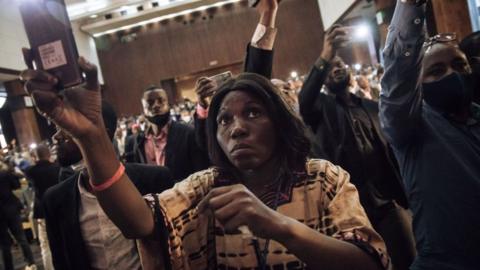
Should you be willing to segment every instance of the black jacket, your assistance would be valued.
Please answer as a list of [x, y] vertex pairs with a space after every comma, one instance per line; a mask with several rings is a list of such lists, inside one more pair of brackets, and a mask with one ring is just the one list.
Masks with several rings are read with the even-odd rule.
[[28, 179], [33, 185], [35, 192], [35, 196], [33, 217], [37, 219], [44, 219], [43, 206], [43, 196], [47, 189], [55, 185], [59, 182], [58, 180], [60, 169], [60, 165], [47, 161], [41, 160], [34, 165], [28, 168], [25, 172], [25, 174]]
[[[47, 190], [44, 197], [44, 207], [47, 231], [53, 262], [55, 269], [70, 270], [81, 270], [90, 269], [88, 256], [81, 233], [79, 221], [79, 214], [80, 196], [78, 188], [78, 184], [79, 172], [76, 172], [73, 176], [57, 185]], [[173, 182], [169, 170], [164, 167], [136, 164], [125, 164], [126, 172], [142, 195], [153, 193], [159, 193], [173, 186]]]
[[[340, 99], [333, 96], [319, 93], [329, 73], [329, 68], [327, 64], [322, 70], [314, 66], [306, 80], [299, 95], [299, 100], [300, 112], [305, 124], [311, 128], [314, 134], [313, 148], [313, 152], [316, 158], [323, 158], [341, 166], [351, 174], [353, 183], [360, 175], [365, 174], [361, 162], [351, 162], [351, 155], [355, 155], [356, 149], [347, 146], [355, 145], [355, 138], [351, 118]], [[358, 99], [360, 104], [366, 112], [372, 123], [377, 137], [380, 141], [383, 148], [384, 157], [389, 164], [389, 168], [384, 168], [390, 176], [381, 183], [375, 183], [377, 190], [381, 192], [383, 197], [395, 200], [404, 207], [408, 206], [406, 197], [396, 161], [391, 150], [384, 137], [379, 125], [378, 110], [378, 103], [365, 99], [354, 97], [354, 99]]]
[[13, 194], [13, 190], [19, 189], [21, 187], [20, 183], [20, 179], [17, 175], [10, 171], [1, 171], [0, 174], [0, 220], [5, 215], [18, 214], [23, 207], [23, 205], [17, 197]]
[[[194, 128], [188, 125], [181, 123], [172, 121], [167, 136], [167, 143], [165, 147], [165, 165], [170, 171], [175, 182], [176, 181], [180, 181], [186, 178], [193, 173], [205, 169], [209, 166], [208, 157], [206, 152], [200, 149], [196, 142]], [[126, 158], [127, 162], [140, 163], [147, 164], [145, 153], [145, 134], [142, 132], [128, 137], [125, 148]]]

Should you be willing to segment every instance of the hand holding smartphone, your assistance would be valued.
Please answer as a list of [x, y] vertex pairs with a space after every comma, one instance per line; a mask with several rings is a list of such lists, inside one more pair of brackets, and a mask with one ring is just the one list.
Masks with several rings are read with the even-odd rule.
[[30, 45], [30, 57], [33, 61], [35, 68], [46, 71], [58, 79], [58, 85], [59, 89], [68, 88], [83, 83], [84, 79], [78, 63], [78, 53], [73, 34], [71, 25], [68, 16], [65, 4], [63, 0], [37, 0], [33, 1], [23, 1], [19, 6], [22, 19]]
[[227, 71], [210, 77], [211, 80], [216, 82], [217, 86], [219, 86], [225, 82], [226, 81], [233, 77], [232, 73], [229, 71]]

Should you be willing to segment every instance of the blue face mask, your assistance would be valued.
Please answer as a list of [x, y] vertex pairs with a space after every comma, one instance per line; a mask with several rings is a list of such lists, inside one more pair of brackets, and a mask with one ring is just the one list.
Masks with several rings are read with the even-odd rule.
[[473, 92], [471, 84], [471, 79], [469, 75], [464, 75], [454, 72], [440, 80], [430, 83], [423, 83], [423, 99], [432, 107], [442, 112], [451, 114], [452, 113], [458, 113], [472, 102], [472, 96]]

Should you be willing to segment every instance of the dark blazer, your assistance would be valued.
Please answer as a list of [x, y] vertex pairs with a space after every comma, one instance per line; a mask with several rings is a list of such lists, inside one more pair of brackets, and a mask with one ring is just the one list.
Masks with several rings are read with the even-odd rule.
[[35, 192], [35, 196], [33, 217], [37, 219], [44, 219], [43, 206], [43, 196], [47, 189], [57, 184], [60, 170], [60, 166], [58, 164], [50, 162], [45, 160], [41, 160], [34, 165], [28, 168], [25, 172], [27, 178], [33, 185]]
[[[79, 221], [79, 213], [80, 197], [78, 186], [79, 172], [76, 172], [73, 176], [57, 185], [47, 190], [44, 197], [44, 206], [47, 231], [53, 262], [55, 269], [70, 270], [81, 270], [90, 269], [88, 256], [81, 233]], [[125, 164], [126, 172], [134, 184], [142, 195], [153, 193], [159, 193], [173, 186], [173, 182], [169, 170], [164, 167], [138, 164]]]
[[[201, 150], [197, 144], [195, 138], [195, 132], [193, 127], [182, 123], [172, 121], [168, 132], [167, 143], [165, 147], [165, 165], [170, 171], [175, 182], [183, 180], [193, 173], [205, 169], [209, 166], [208, 157], [207, 153]], [[146, 138], [144, 133], [142, 132], [128, 138], [125, 148], [126, 158], [127, 162], [140, 163], [146, 164], [145, 145]]]
[[[363, 172], [360, 162], [348, 162], [349, 158], [359, 149], [348, 146], [355, 145], [355, 140], [352, 123], [349, 114], [341, 100], [332, 95], [327, 95], [320, 92], [329, 72], [329, 68], [327, 64], [322, 70], [314, 66], [306, 80], [299, 95], [300, 112], [304, 121], [312, 130], [314, 134], [313, 149], [315, 157], [326, 159], [341, 166], [351, 174], [353, 183], [355, 178]], [[407, 201], [397, 164], [392, 152], [379, 126], [378, 110], [378, 103], [366, 99], [362, 99], [352, 95], [352, 98], [356, 99], [366, 112], [372, 123], [377, 137], [380, 141], [383, 147], [383, 153], [388, 162], [390, 168], [385, 168], [389, 175], [384, 183], [377, 183], [376, 187], [386, 198], [395, 199], [398, 203], [404, 207], [408, 207]]]
[[14, 195], [13, 190], [19, 189], [21, 187], [20, 183], [20, 179], [17, 175], [10, 171], [1, 171], [0, 174], [0, 218], [1, 220], [3, 215], [10, 215], [11, 213], [18, 214], [23, 207], [23, 205], [18, 198]]
[[[246, 50], [246, 55], [244, 65], [244, 72], [256, 73], [265, 77], [269, 79], [271, 78], [273, 61], [273, 50], [266, 50], [254, 47], [249, 43]], [[194, 118], [195, 136], [197, 143], [202, 150], [207, 151], [206, 119], [198, 119], [196, 112]]]

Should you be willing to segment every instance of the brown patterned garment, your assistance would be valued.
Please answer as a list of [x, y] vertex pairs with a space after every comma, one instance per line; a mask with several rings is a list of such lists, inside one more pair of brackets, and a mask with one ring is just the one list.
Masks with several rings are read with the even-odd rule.
[[[169, 232], [159, 236], [159, 240], [146, 239], [138, 241], [144, 269], [163, 269], [186, 270], [217, 269], [255, 269], [259, 265], [252, 242], [253, 236], [246, 234], [227, 234], [219, 223], [211, 217], [198, 215], [196, 206], [212, 187], [219, 173], [214, 169], [209, 169], [192, 175], [172, 188], [160, 194], [146, 196], [146, 200], [156, 217], [158, 232]], [[283, 190], [277, 211], [298, 221], [326, 235], [355, 244], [375, 258], [385, 268], [389, 268], [390, 262], [383, 240], [373, 229], [359, 201], [357, 190], [349, 181], [349, 173], [325, 160], [309, 160], [306, 166], [306, 173], [299, 174], [297, 180]], [[266, 269], [306, 269], [306, 265], [279, 243], [271, 239], [269, 246]], [[164, 264], [157, 257], [169, 258]], [[265, 240], [259, 238], [260, 247], [264, 246]], [[266, 198], [260, 198], [269, 205], [267, 197], [272, 197], [267, 194]]]

